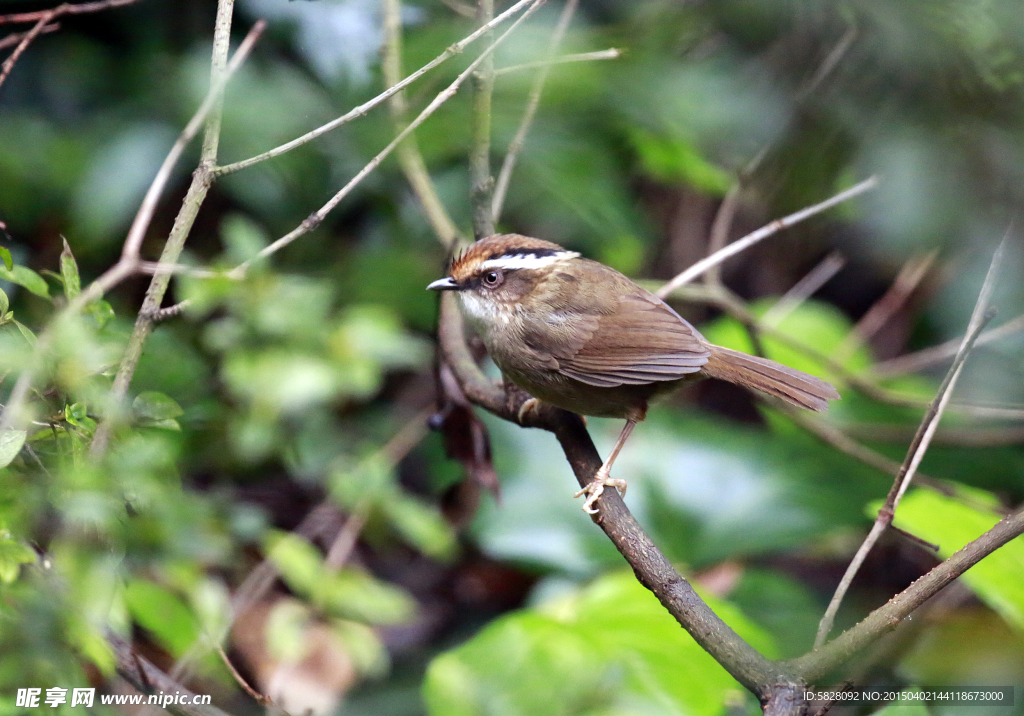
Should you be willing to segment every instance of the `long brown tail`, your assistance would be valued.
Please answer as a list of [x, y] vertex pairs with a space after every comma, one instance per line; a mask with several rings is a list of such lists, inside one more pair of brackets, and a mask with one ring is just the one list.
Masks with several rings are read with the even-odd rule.
[[828, 401], [840, 399], [840, 395], [832, 385], [814, 376], [788, 367], [777, 362], [721, 347], [711, 345], [711, 355], [702, 370], [706, 375], [751, 388], [782, 399], [796, 406], [818, 411], [827, 411]]

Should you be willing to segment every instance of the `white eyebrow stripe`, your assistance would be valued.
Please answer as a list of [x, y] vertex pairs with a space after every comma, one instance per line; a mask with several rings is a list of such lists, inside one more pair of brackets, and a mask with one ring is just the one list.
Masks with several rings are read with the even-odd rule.
[[571, 251], [564, 251], [549, 255], [539, 256], [535, 254], [521, 254], [509, 255], [487, 260], [481, 264], [481, 269], [500, 269], [504, 270], [525, 269], [539, 269], [560, 261], [578, 257], [580, 253]]

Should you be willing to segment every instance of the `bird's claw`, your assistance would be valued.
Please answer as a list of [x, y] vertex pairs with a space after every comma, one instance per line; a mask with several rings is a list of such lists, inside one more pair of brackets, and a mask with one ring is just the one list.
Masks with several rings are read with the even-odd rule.
[[615, 487], [623, 498], [626, 494], [627, 484], [626, 480], [611, 478], [606, 475], [602, 476], [600, 473], [588, 485], [575, 493], [573, 497], [577, 498], [585, 494], [587, 496], [582, 508], [586, 512], [591, 515], [597, 514], [599, 510], [594, 507], [594, 503], [600, 498], [603, 493], [606, 486]]

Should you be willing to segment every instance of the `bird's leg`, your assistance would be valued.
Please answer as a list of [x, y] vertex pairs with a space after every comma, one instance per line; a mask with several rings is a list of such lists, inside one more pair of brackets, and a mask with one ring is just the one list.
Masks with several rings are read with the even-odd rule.
[[583, 505], [583, 510], [589, 514], [595, 514], [599, 511], [594, 507], [594, 503], [603, 493], [605, 486], [611, 486], [616, 488], [623, 497], [626, 493], [627, 483], [625, 479], [615, 479], [610, 477], [610, 470], [621, 449], [633, 430], [637, 422], [633, 419], [628, 419], [621, 432], [608, 458], [596, 473], [594, 479], [585, 487], [573, 495], [578, 498], [586, 493], [587, 497]]

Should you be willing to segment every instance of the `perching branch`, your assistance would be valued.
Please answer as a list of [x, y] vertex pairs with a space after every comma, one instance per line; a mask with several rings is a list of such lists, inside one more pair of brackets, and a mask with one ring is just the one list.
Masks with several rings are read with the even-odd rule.
[[[601, 511], [592, 519], [608, 536], [633, 569], [639, 581], [650, 590], [697, 642], [743, 685], [761, 698], [766, 698], [776, 683], [796, 683], [787, 666], [769, 661], [740, 637], [709, 608], [648, 537], [616, 493], [607, 492], [602, 498]], [[538, 410], [527, 411], [520, 423], [519, 411], [529, 396], [520, 391], [507, 394], [503, 387], [486, 378], [475, 362], [466, 345], [461, 317], [451, 294], [441, 296], [441, 307], [438, 336], [442, 355], [468, 399], [499, 417], [523, 426], [548, 430], [557, 438], [580, 485], [587, 486], [603, 463], [582, 421], [578, 415], [545, 405]]]

